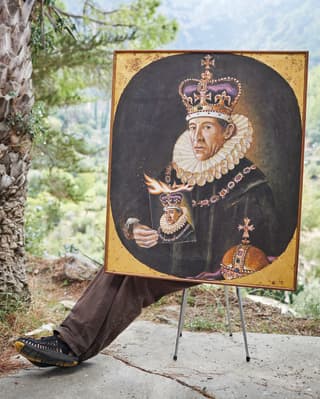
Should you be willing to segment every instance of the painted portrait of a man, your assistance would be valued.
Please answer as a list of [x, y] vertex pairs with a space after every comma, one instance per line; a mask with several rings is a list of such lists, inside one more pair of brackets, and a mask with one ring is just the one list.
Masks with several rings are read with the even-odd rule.
[[[121, 96], [115, 116], [113, 131], [113, 149], [111, 181], [111, 207], [119, 237], [124, 245], [133, 256], [151, 268], [176, 277], [215, 281], [239, 278], [258, 271], [270, 265], [284, 252], [294, 233], [298, 222], [301, 139], [301, 120], [296, 98], [287, 82], [271, 68], [249, 57], [231, 54], [188, 53], [165, 57], [143, 68], [129, 83]], [[155, 194], [161, 200], [163, 211], [160, 228], [156, 228], [152, 220], [152, 199]], [[193, 224], [188, 223], [180, 204], [184, 192], [191, 196], [190, 218]], [[176, 239], [183, 228], [188, 231], [193, 239]], [[152, 176], [146, 184], [145, 175]], [[129, 152], [135, 147], [135, 153], [130, 156]], [[127, 168], [124, 172], [124, 158]], [[161, 245], [166, 239], [168, 245]]]
[[[167, 193], [162, 193], [159, 197], [163, 210], [162, 214], [159, 221], [159, 226], [157, 230], [158, 234], [158, 241], [165, 243], [184, 243], [190, 241], [195, 241], [194, 229], [190, 219], [190, 216], [187, 208], [182, 204], [183, 198], [183, 193], [179, 192], [171, 192]], [[133, 228], [133, 233], [136, 231]]]

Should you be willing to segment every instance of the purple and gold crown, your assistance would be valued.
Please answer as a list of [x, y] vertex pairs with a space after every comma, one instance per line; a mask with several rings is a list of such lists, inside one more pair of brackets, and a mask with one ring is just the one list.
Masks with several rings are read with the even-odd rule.
[[189, 78], [181, 82], [179, 86], [179, 93], [185, 106], [187, 111], [187, 115], [186, 119], [189, 120], [194, 117], [203, 116], [211, 116], [229, 121], [231, 121], [231, 115], [234, 108], [238, 101], [241, 94], [241, 83], [236, 79], [232, 77], [225, 77], [217, 79], [213, 79], [212, 67], [215, 65], [215, 61], [210, 55], [206, 55], [201, 61], [201, 65], [205, 67], [205, 69], [201, 74], [201, 79]]
[[160, 200], [162, 204], [163, 208], [177, 208], [179, 209], [183, 198], [183, 194], [178, 192], [173, 192], [171, 193], [164, 193], [160, 195]]

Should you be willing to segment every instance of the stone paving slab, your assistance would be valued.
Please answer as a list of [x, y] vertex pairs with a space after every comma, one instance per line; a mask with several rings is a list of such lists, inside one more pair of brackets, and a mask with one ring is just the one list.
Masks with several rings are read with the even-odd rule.
[[71, 370], [53, 369], [42, 369], [34, 367], [0, 379], [0, 398], [7, 399], [70, 399], [76, 398], [81, 399], [99, 399], [103, 398], [122, 399], [156, 399], [160, 398], [167, 399], [174, 399], [179, 398], [194, 399], [203, 398], [203, 395], [195, 393], [193, 390], [167, 378], [147, 373], [127, 366], [122, 362], [103, 355], [99, 355], [93, 359]]
[[248, 334], [248, 339], [251, 362], [246, 362], [242, 333], [237, 333], [230, 337], [226, 334], [182, 332], [177, 362], [172, 359], [176, 334], [176, 328], [166, 325], [153, 323], [139, 320], [135, 322], [103, 353], [73, 369], [41, 369], [34, 367], [0, 379], [0, 398], [13, 399], [70, 399], [108, 398], [117, 399], [193, 399], [204, 398], [227, 399], [320, 399], [320, 337], [289, 336], [265, 334]]
[[172, 376], [176, 376], [184, 382], [202, 389], [216, 399], [238, 399], [242, 398], [251, 399], [265, 398], [272, 399], [292, 399], [309, 398], [320, 399], [320, 338], [282, 335], [248, 333], [248, 339], [251, 361], [247, 363], [242, 333], [237, 333], [230, 337], [226, 334], [216, 334], [184, 332], [180, 342], [178, 358], [177, 362], [172, 361], [176, 329], [163, 325], [156, 325], [148, 322], [140, 321], [134, 324], [110, 346], [107, 353], [111, 354], [119, 358], [123, 357], [128, 362], [156, 372], [164, 371]]

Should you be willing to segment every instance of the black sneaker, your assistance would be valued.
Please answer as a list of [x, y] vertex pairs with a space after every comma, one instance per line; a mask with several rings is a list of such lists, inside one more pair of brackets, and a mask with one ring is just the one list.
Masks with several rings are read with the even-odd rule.
[[16, 340], [14, 345], [17, 351], [32, 363], [40, 367], [48, 367], [52, 366], [63, 367], [73, 367], [79, 365], [79, 358], [70, 350], [69, 346], [56, 335], [45, 337], [40, 339], [26, 338], [19, 338]]

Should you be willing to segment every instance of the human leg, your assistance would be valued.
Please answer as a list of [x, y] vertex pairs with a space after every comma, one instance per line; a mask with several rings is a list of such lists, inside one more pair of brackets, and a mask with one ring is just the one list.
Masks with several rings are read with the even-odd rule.
[[[193, 285], [192, 283], [119, 275], [106, 274], [102, 269], [90, 284], [67, 317], [56, 330], [63, 342], [65, 342], [79, 361], [83, 361], [95, 355], [101, 350], [110, 344], [140, 313], [143, 307], [148, 306], [167, 294]], [[27, 350], [29, 346], [20, 339], [20, 351], [24, 356], [29, 357], [23, 351]], [[59, 364], [54, 363], [56, 354], [49, 351], [53, 360], [49, 364], [62, 366], [61, 360]], [[32, 351], [38, 355], [36, 359], [44, 355], [32, 347]], [[33, 346], [44, 346], [37, 339]], [[76, 365], [74, 361], [69, 365]]]
[[100, 271], [68, 316], [57, 329], [62, 339], [66, 342], [81, 361], [85, 360], [95, 355], [113, 341], [141, 312], [142, 308], [146, 307], [155, 302], [163, 296], [172, 292], [191, 286], [191, 283], [180, 282], [131, 276], [105, 274], [104, 271]]

